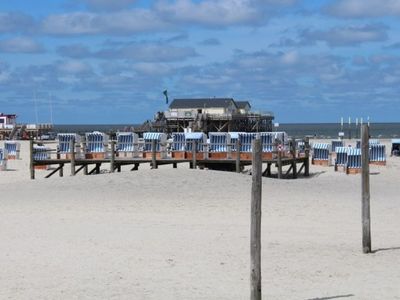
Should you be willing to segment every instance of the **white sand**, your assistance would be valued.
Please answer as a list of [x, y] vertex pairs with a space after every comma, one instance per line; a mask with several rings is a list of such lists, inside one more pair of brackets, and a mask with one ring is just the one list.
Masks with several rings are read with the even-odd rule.
[[[36, 180], [29, 180], [27, 142], [22, 145], [22, 160], [8, 162], [10, 171], [0, 173], [0, 299], [249, 299], [249, 236], [251, 175], [203, 170], [191, 170], [184, 166], [163, 166], [156, 170], [150, 170], [148, 166], [141, 166], [138, 172], [130, 172], [127, 166], [120, 173], [70, 177], [68, 166], [62, 179], [56, 175], [48, 179], [43, 179], [47, 171], [38, 171]], [[388, 167], [371, 167], [371, 206], [373, 254], [363, 254], [361, 247], [361, 176], [334, 172], [333, 168], [311, 166], [312, 177], [293, 180], [263, 179], [262, 261], [263, 299], [400, 299], [400, 218], [399, 183], [400, 157], [388, 157]]]

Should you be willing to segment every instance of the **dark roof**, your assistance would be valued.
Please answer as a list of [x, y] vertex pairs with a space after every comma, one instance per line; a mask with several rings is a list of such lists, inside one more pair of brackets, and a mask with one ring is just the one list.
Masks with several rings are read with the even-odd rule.
[[232, 102], [237, 108], [235, 101], [231, 98], [202, 98], [198, 99], [174, 99], [170, 105], [169, 107], [170, 109], [191, 108], [209, 108], [214, 107], [225, 108], [229, 107]]
[[246, 106], [247, 104], [250, 108], [251, 106], [249, 102], [250, 101], [236, 101], [236, 106], [237, 104], [238, 109], [244, 109]]

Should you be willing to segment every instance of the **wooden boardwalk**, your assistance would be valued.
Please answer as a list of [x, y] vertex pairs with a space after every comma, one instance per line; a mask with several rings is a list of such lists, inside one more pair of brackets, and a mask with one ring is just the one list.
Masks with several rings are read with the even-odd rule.
[[[35, 155], [34, 144], [39, 142], [31, 140], [30, 147], [30, 175], [31, 179], [35, 179], [35, 170], [42, 167], [55, 166], [45, 177], [48, 178], [57, 173], [61, 178], [64, 174], [64, 169], [68, 164], [70, 168], [70, 174], [73, 176], [82, 171], [83, 175], [97, 174], [101, 173], [101, 164], [109, 164], [109, 172], [120, 172], [123, 166], [131, 166], [131, 171], [137, 171], [141, 164], [150, 164], [152, 169], [157, 169], [159, 165], [171, 165], [176, 169], [178, 164], [188, 163], [192, 169], [198, 168], [203, 169], [205, 168], [228, 171], [241, 172], [245, 166], [251, 166], [253, 161], [247, 156], [244, 160], [239, 153], [235, 158], [217, 159], [206, 158], [198, 159], [195, 151], [191, 152], [191, 159], [162, 158], [158, 158], [157, 152], [153, 151], [144, 158], [140, 157], [118, 157], [115, 148], [115, 142], [111, 141], [111, 149], [106, 158], [77, 158], [75, 153], [69, 153], [67, 158], [61, 158], [57, 152], [57, 158], [39, 159], [34, 159]], [[303, 156], [295, 156], [295, 150], [287, 154], [282, 151], [275, 152], [272, 159], [262, 159], [262, 163], [266, 165], [263, 176], [273, 177], [272, 166], [277, 167], [277, 172], [275, 176], [278, 178], [296, 178], [304, 170], [304, 176], [309, 176], [309, 153], [307, 149]], [[290, 166], [285, 173], [282, 168], [285, 166]], [[157, 149], [153, 143], [152, 149]], [[49, 150], [49, 152], [56, 152], [56, 150]], [[74, 144], [70, 149], [75, 149]], [[296, 168], [299, 163], [301, 168]]]

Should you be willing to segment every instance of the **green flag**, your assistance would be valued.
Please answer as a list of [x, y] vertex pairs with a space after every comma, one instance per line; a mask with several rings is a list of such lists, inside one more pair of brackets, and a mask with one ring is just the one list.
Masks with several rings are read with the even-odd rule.
[[166, 99], [166, 103], [167, 105], [169, 100], [168, 97], [167, 90], [164, 90], [163, 93]]

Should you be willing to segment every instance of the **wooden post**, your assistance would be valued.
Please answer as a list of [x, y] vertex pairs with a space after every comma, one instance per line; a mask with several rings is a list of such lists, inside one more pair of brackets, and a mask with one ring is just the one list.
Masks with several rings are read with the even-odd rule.
[[238, 138], [236, 141], [236, 146], [235, 144], [236, 150], [236, 172], [239, 173], [240, 173], [241, 169], [240, 171], [240, 142]]
[[33, 146], [34, 144], [32, 136], [30, 139], [30, 177], [31, 179], [35, 179], [35, 175], [34, 162], [34, 148]]
[[59, 177], [63, 177], [63, 172], [64, 164], [63, 164], [58, 165], [60, 166], [59, 173]]
[[292, 139], [291, 142], [291, 149], [293, 162], [292, 163], [293, 178], [296, 179], [297, 177], [297, 171], [296, 154], [296, 144], [294, 139]]
[[281, 179], [282, 177], [282, 152], [279, 147], [277, 150], [278, 152], [278, 158], [277, 162], [278, 166], [278, 179]]
[[156, 142], [157, 142], [154, 138], [152, 141], [152, 147], [151, 145], [152, 153], [152, 169], [157, 169], [156, 152]]
[[70, 148], [71, 164], [71, 176], [75, 176], [75, 166], [76, 162], [75, 161], [75, 140], [73, 139], [71, 139], [70, 144]]
[[367, 124], [363, 124], [361, 128], [361, 134], [362, 138], [361, 142], [362, 164], [362, 241], [363, 253], [371, 253], [371, 238], [370, 201], [370, 194], [369, 171], [369, 128]]
[[[86, 136], [83, 136], [82, 139], [82, 145], [83, 157], [86, 158]], [[83, 169], [83, 173], [84, 175], [88, 175], [88, 166], [86, 163]]]
[[197, 168], [197, 164], [196, 157], [197, 150], [196, 148], [197, 144], [196, 140], [193, 140], [192, 143], [192, 168], [195, 169]]
[[310, 150], [309, 139], [307, 136], [305, 139], [305, 155], [304, 170], [304, 174], [305, 176], [309, 176], [309, 152]]
[[111, 141], [111, 151], [110, 168], [110, 172], [113, 173], [115, 169], [115, 141]]
[[261, 288], [261, 219], [262, 186], [262, 159], [261, 142], [259, 138], [252, 141], [252, 147], [253, 151], [252, 156], [252, 180], [251, 203], [251, 222], [250, 243], [251, 265], [251, 272], [250, 276], [251, 286], [251, 300], [261, 300], [262, 297]]

